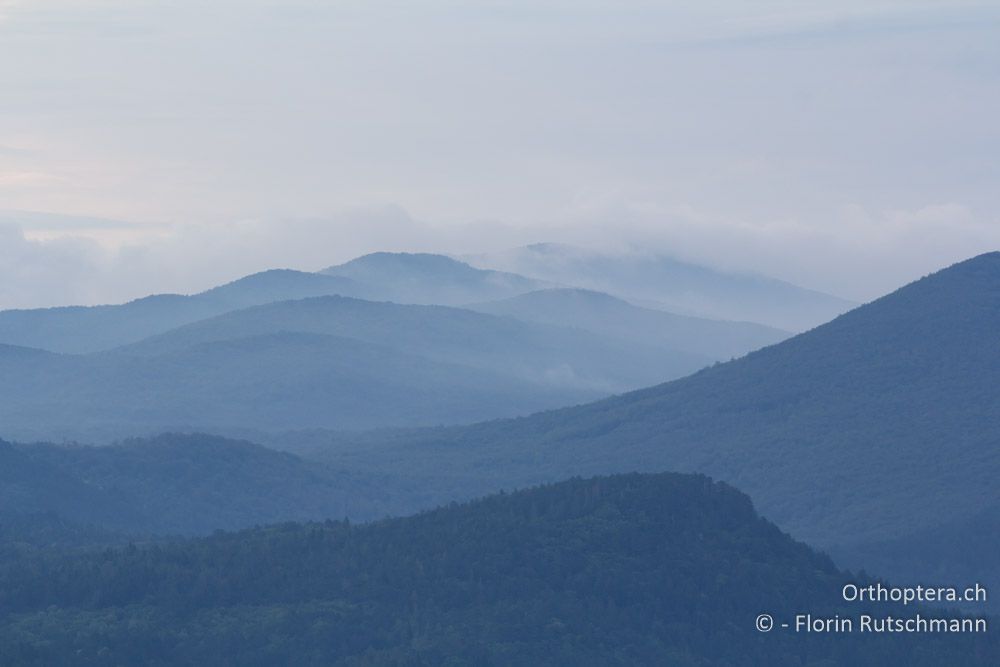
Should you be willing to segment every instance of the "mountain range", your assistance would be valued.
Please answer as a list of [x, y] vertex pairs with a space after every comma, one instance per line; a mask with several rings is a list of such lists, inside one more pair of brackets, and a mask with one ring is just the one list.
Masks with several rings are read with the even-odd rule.
[[576, 288], [550, 288], [491, 302], [468, 305], [469, 310], [510, 317], [525, 321], [575, 328], [581, 331], [596, 333], [611, 339], [651, 348], [676, 350], [706, 359], [725, 360], [743, 355], [750, 349], [757, 349], [783, 340], [791, 334], [773, 328], [747, 322], [724, 321], [678, 315], [658, 310], [639, 307], [605, 293]]
[[653, 253], [636, 251], [621, 253], [600, 252], [562, 244], [540, 243], [506, 251], [463, 257], [472, 264], [484, 268], [501, 269], [565, 286], [574, 286], [608, 293], [625, 299], [635, 304], [669, 311], [673, 313], [713, 319], [757, 322], [781, 329], [798, 332], [817, 326], [859, 304], [762, 275], [727, 272]]
[[[901, 584], [1000, 585], [998, 558], [1000, 397], [993, 387], [1000, 370], [1000, 253], [989, 253], [949, 267], [794, 337], [758, 324], [707, 319], [644, 307], [604, 292], [516, 279], [421, 256], [368, 256], [341, 275], [267, 271], [204, 293], [101, 308], [0, 313], [0, 324], [32, 322], [51, 335], [52, 347], [71, 345], [78, 325], [88, 353], [47, 350], [23, 327], [0, 347], [0, 426], [17, 444], [0, 442], [0, 607], [0, 664], [41, 664], [104, 649], [111, 664], [143, 660], [155, 627], [165, 628], [157, 646], [179, 660], [217, 662], [251, 626], [271, 640], [247, 650], [301, 664], [333, 652], [351, 664], [487, 655], [511, 665], [545, 654], [700, 664], [864, 664], [864, 656], [907, 656], [907, 664], [992, 664], [994, 647], [880, 644], [884, 654], [846, 644], [767, 642], [749, 625], [730, 628], [729, 651], [690, 634], [761, 607], [760, 575], [774, 565], [780, 610], [801, 590], [807, 601], [836, 598], [824, 587], [849, 576], [759, 518], [728, 484], [750, 495], [765, 517], [847, 567], [863, 568]], [[163, 543], [163, 538], [292, 521], [350, 518], [354, 522], [410, 514], [449, 503], [571, 478], [636, 472], [657, 474], [571, 482], [357, 528], [341, 523], [263, 528], [237, 534]], [[414, 262], [412, 294], [450, 293], [419, 269], [482, 283], [452, 297], [484, 296], [460, 307], [378, 301]], [[593, 587], [604, 565], [638, 602], [625, 613], [613, 588], [548, 587], [557, 568], [533, 570], [525, 563], [557, 563], [568, 573], [575, 557], [589, 563], [579, 581]], [[167, 429], [244, 434], [263, 444], [190, 433], [130, 439], [104, 447], [27, 441], [153, 434]], [[681, 581], [711, 582], [747, 599], [738, 608], [709, 606]], [[668, 538], [677, 527], [680, 540], [651, 552], [673, 564], [670, 572], [635, 557], [644, 540]], [[434, 600], [424, 608], [380, 595], [391, 570], [410, 600]], [[308, 560], [315, 542], [317, 559], [341, 563], [352, 574], [338, 583]], [[362, 269], [370, 263], [394, 266], [383, 286]], [[700, 609], [693, 624], [660, 616], [678, 608]], [[391, 625], [373, 625], [360, 600], [382, 600], [375, 617]], [[636, 593], [646, 589], [672, 597], [669, 610]], [[97, 553], [92, 547], [140, 540], [141, 545]], [[532, 595], [515, 595], [504, 581], [520, 581]], [[324, 591], [312, 599], [281, 591]], [[606, 398], [607, 394], [645, 384], [650, 387]], [[218, 563], [229, 563], [234, 578], [221, 576]], [[345, 636], [324, 634], [338, 622]], [[425, 537], [437, 552], [416, 549]]]
[[234, 310], [277, 301], [333, 294], [362, 295], [363, 287], [346, 279], [292, 270], [272, 270], [251, 275], [192, 296], [172, 294], [154, 295], [119, 305], [88, 306], [72, 306], [37, 309], [0, 311], [0, 344], [39, 348], [60, 353], [79, 354], [105, 350], [141, 340], [183, 325]]
[[455, 308], [371, 302], [335, 296], [279, 302], [236, 311], [190, 324], [127, 346], [88, 355], [62, 355], [24, 348], [0, 347], [0, 371], [20, 381], [0, 387], [0, 416], [6, 436], [21, 439], [104, 439], [154, 433], [174, 429], [231, 432], [237, 427], [271, 431], [298, 428], [354, 429], [469, 422], [582, 402], [668, 377], [678, 377], [711, 363], [712, 358], [669, 349], [630, 345], [587, 332], [493, 316]]
[[[586, 405], [471, 426], [326, 438], [289, 438], [285, 444], [313, 450], [313, 455], [350, 469], [444, 473], [455, 482], [455, 496], [474, 496], [490, 489], [515, 487], [579, 475], [625, 471], [695, 471], [711, 474], [748, 492], [765, 514], [801, 540], [840, 552], [848, 563], [878, 547], [943, 531], [951, 535], [976, 515], [1000, 515], [1000, 459], [995, 455], [1000, 438], [1000, 396], [993, 387], [1000, 372], [1000, 253], [989, 253], [942, 270], [806, 333], [682, 379]], [[958, 540], [938, 550], [936, 569], [951, 558], [969, 561]], [[983, 577], [996, 572], [996, 557], [982, 558], [978, 571]]]
[[236, 434], [317, 428], [340, 430], [465, 423], [579, 403], [688, 374], [710, 364], [785, 338], [786, 332], [743, 323], [707, 321], [645, 310], [604, 295], [565, 289], [536, 291], [467, 308], [374, 301], [339, 295], [346, 292], [374, 298], [407, 296], [391, 292], [406, 285], [412, 301], [418, 291], [428, 299], [461, 293], [461, 298], [504, 296], [540, 284], [514, 276], [476, 269], [442, 256], [382, 254], [368, 255], [336, 268], [354, 277], [276, 270], [255, 274], [193, 296], [159, 295], [121, 305], [0, 312], [0, 372], [19, 381], [0, 387], [0, 435], [21, 440], [78, 440], [104, 442], [118, 438], [178, 430]]
[[[407, 304], [465, 306], [503, 300], [558, 287], [589, 287], [595, 280], [582, 266], [576, 280], [557, 284], [510, 273], [477, 268], [443, 255], [396, 253], [373, 253], [316, 273], [279, 269], [256, 273], [194, 295], [164, 294], [149, 296], [120, 305], [74, 306], [0, 311], [0, 344], [38, 348], [61, 353], [80, 354], [106, 350], [136, 342], [181, 326], [236, 310], [275, 302], [334, 295]], [[664, 281], [658, 289], [670, 290], [671, 275], [665, 273], [648, 279]], [[643, 290], [623, 294], [624, 300], [634, 303], [643, 299]], [[766, 317], [717, 317], [726, 320], [766, 321]], [[767, 329], [771, 338], [795, 327], [779, 327]], [[774, 292], [772, 299], [779, 302], [788, 296]], [[832, 309], [827, 314], [830, 318], [843, 310]]]

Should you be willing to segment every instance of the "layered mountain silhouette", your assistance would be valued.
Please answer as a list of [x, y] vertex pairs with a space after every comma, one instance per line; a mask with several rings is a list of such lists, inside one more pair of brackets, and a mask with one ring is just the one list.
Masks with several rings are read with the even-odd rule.
[[561, 244], [543, 243], [496, 253], [465, 257], [473, 265], [505, 270], [566, 286], [575, 286], [609, 293], [637, 304], [681, 314], [715, 319], [757, 322], [781, 329], [799, 332], [823, 323], [857, 305], [843, 299], [764, 276], [729, 273], [659, 255], [645, 253], [607, 254]]
[[[573, 474], [665, 470], [706, 472], [749, 492], [763, 512], [798, 538], [845, 555], [870, 551], [873, 543], [962, 526], [968, 517], [1000, 513], [1000, 459], [995, 455], [1000, 438], [1000, 394], [994, 389], [1000, 370], [1000, 253], [989, 253], [945, 269], [801, 335], [683, 379], [583, 406], [467, 427], [386, 434], [338, 440], [325, 459], [359, 469], [435, 471], [465, 478], [467, 487], [455, 491], [473, 496], [486, 487], [501, 488], [564, 478]], [[950, 548], [955, 556], [963, 543], [956, 540]], [[995, 568], [995, 558], [979, 569]]]
[[475, 268], [463, 262], [439, 254], [378, 252], [360, 257], [343, 264], [325, 268], [321, 274], [346, 278], [366, 286], [373, 298], [400, 303], [449, 305], [458, 306], [474, 302], [505, 298], [552, 286], [548, 283], [512, 273]]
[[[605, 295], [571, 290], [546, 290], [466, 309], [369, 301], [336, 295], [284, 300], [334, 291], [370, 292], [374, 289], [348, 278], [281, 270], [256, 274], [194, 296], [160, 296], [115, 306], [0, 312], [8, 338], [58, 350], [100, 348], [154, 331], [142, 340], [87, 354], [56, 353], [0, 343], [0, 372], [19, 381], [0, 387], [2, 435], [17, 439], [104, 441], [171, 430], [199, 430], [235, 434], [319, 428], [339, 430], [465, 423], [574, 404], [678, 377], [783, 338], [785, 333], [752, 324], [697, 320], [639, 308]], [[466, 267], [457, 274], [491, 274]]]
[[[511, 274], [480, 270], [444, 256], [376, 253], [330, 269], [346, 275], [279, 270], [260, 272], [195, 295], [157, 295], [120, 305], [0, 311], [0, 373], [20, 381], [0, 387], [0, 435], [17, 439], [105, 441], [172, 430], [201, 430], [240, 435], [315, 428], [342, 430], [464, 423], [570, 405], [679, 377], [785, 337], [784, 332], [744, 323], [705, 321], [645, 310], [601, 294], [570, 290], [535, 291], [542, 283]], [[392, 301], [461, 302], [494, 297], [471, 310]]]
[[[817, 616], [917, 613], [894, 605], [846, 605], [838, 599], [844, 582], [869, 582], [837, 569], [829, 559], [792, 540], [757, 514], [746, 495], [700, 475], [631, 475], [566, 482], [362, 527], [342, 522], [277, 526], [192, 541], [41, 557], [33, 551], [3, 560], [0, 573], [0, 662], [8, 665], [94, 664], [331, 665], [389, 664], [758, 665], [994, 665], [999, 655], [997, 640], [989, 635], [931, 636], [802, 635], [780, 627], [765, 635], [755, 628], [755, 618], [765, 608], [781, 624], [806, 609]], [[942, 613], [919, 609], [930, 618]]]
[[721, 321], [677, 315], [659, 310], [638, 307], [605, 293], [575, 288], [554, 288], [529, 293], [502, 300], [472, 305], [470, 309], [491, 314], [509, 316], [526, 321], [572, 327], [642, 346], [677, 350], [711, 359], [728, 359], [782, 340], [792, 334], [754, 323]]
[[440, 254], [374, 253], [316, 273], [279, 269], [259, 272], [195, 295], [163, 294], [150, 296], [119, 305], [75, 306], [0, 311], [0, 344], [34, 347], [62, 353], [86, 353], [109, 349], [140, 340], [200, 320], [243, 308], [275, 302], [331, 295], [404, 303], [454, 305], [505, 298], [547, 287], [546, 283], [507, 273], [478, 269]]
[[11, 347], [0, 353], [0, 371], [21, 381], [0, 388], [0, 414], [4, 436], [19, 439], [106, 439], [181, 429], [233, 433], [235, 428], [268, 431], [308, 428], [351, 430], [380, 427], [470, 422], [582, 402], [694, 371], [712, 362], [711, 357], [660, 347], [640, 346], [575, 329], [527, 322], [448, 307], [392, 304], [332, 296], [273, 303], [235, 311], [191, 324], [128, 346], [89, 355], [60, 355]]
[[335, 294], [365, 296], [365, 288], [347, 279], [291, 270], [271, 270], [251, 275], [196, 295], [187, 296], [174, 294], [154, 295], [119, 305], [73, 306], [38, 309], [0, 311], [0, 344], [27, 346], [65, 353], [85, 353], [108, 349], [138, 341], [183, 325], [234, 310], [277, 301]]

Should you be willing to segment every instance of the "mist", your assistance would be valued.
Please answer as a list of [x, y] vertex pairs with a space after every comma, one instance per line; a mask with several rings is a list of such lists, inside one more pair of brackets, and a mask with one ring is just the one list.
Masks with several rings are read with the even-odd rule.
[[766, 3], [488, 3], [470, 7], [444, 0], [428, 3], [218, 2], [214, 3], [37, 0], [0, 3], [0, 219], [5, 228], [0, 256], [0, 307], [119, 301], [153, 291], [190, 291], [268, 267], [319, 268], [370, 250], [419, 250], [466, 254], [544, 240], [623, 250], [634, 247], [737, 271], [758, 271], [855, 300], [865, 300], [957, 260], [1000, 247], [998, 190], [1000, 15], [994, 3], [908, 2]]

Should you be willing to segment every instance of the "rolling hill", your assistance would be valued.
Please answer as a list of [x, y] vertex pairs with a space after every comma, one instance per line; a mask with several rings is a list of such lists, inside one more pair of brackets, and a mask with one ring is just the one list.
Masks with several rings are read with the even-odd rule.
[[[575, 474], [669, 470], [708, 473], [748, 491], [762, 511], [799, 539], [847, 555], [860, 546], [962, 524], [971, 516], [1000, 513], [1000, 458], [1000, 395], [995, 388], [1000, 366], [1000, 253], [990, 253], [942, 270], [802, 335], [679, 380], [583, 406], [471, 426], [337, 438], [318, 448], [316, 455], [348, 468], [447, 473], [457, 480], [453, 494], [472, 496], [484, 491], [560, 479]], [[995, 555], [979, 571], [995, 570]], [[956, 558], [962, 542], [950, 546]]]
[[572, 327], [630, 343], [665, 350], [676, 350], [716, 360], [726, 360], [783, 340], [792, 334], [757, 324], [742, 322], [730, 322], [682, 316], [662, 311], [638, 307], [604, 293], [574, 288], [554, 288], [529, 293], [502, 300], [467, 306], [472, 310], [498, 315], [509, 316], [525, 321]]
[[138, 516], [131, 507], [112, 491], [87, 483], [74, 474], [66, 472], [57, 465], [33, 456], [10, 443], [0, 440], [0, 524], [6, 527], [21, 523], [30, 518], [32, 524], [39, 524], [39, 517], [57, 517], [63, 521], [78, 525], [101, 524], [113, 528], [136, 521]]
[[382, 346], [445, 363], [460, 364], [548, 385], [608, 393], [649, 383], [652, 378], [687, 374], [714, 361], [711, 357], [666, 349], [641, 349], [593, 334], [558, 326], [536, 324], [450, 307], [371, 302], [343, 297], [321, 297], [277, 303], [237, 311], [190, 325], [118, 350], [122, 355], [147, 356], [181, 349], [197, 344], [239, 337], [272, 334], [284, 331], [339, 336]]
[[[841, 585], [857, 579], [759, 517], [745, 495], [700, 475], [630, 475], [567, 482], [360, 527], [342, 522], [277, 526], [195, 540], [74, 555], [29, 555], [0, 562], [0, 662], [8, 666], [65, 664], [360, 665], [635, 665], [639, 664], [700, 665], [994, 665], [1000, 646], [990, 635], [932, 636], [801, 635], [778, 626], [768, 635], [757, 631], [754, 618], [765, 609], [782, 623], [803, 610], [819, 615], [914, 614], [919, 610], [891, 605], [846, 605], [838, 600]], [[956, 615], [919, 609], [932, 617]]]
[[[18, 380], [0, 387], [0, 434], [11, 439], [104, 441], [171, 430], [202, 431], [240, 435], [315, 428], [343, 430], [464, 423], [523, 414], [578, 403], [689, 374], [716, 361], [780, 338], [781, 334], [755, 325], [707, 322], [639, 309], [596, 294], [589, 309], [571, 305], [564, 316], [538, 322], [444, 306], [404, 305], [331, 295], [277, 302], [224, 312], [121, 347], [83, 355], [56, 354], [12, 346], [0, 347], [0, 373]], [[210, 291], [204, 298], [234, 304], [241, 299], [265, 299], [289, 291], [288, 282], [302, 287], [302, 274], [286, 273], [248, 278], [225, 288], [226, 297]], [[623, 333], [648, 323], [654, 328], [647, 337]], [[565, 324], [587, 325], [590, 331]]]
[[134, 439], [107, 446], [58, 445], [42, 443], [22, 444], [0, 443], [0, 525], [22, 525], [44, 518], [131, 536], [207, 534], [217, 529], [237, 529], [273, 522], [351, 517], [356, 520], [372, 520], [403, 511], [402, 492], [408, 504], [417, 495], [424, 495], [424, 502], [435, 504], [442, 499], [425, 495], [418, 485], [384, 476], [349, 473], [246, 442], [204, 435], [167, 434], [147, 439]]
[[276, 301], [334, 294], [364, 296], [364, 288], [347, 279], [289, 270], [273, 270], [251, 275], [196, 295], [187, 296], [174, 294], [154, 295], [119, 305], [57, 307], [53, 308], [0, 311], [0, 344], [17, 345], [64, 353], [89, 353], [135, 342], [186, 324], [233, 310]]
[[540, 280], [610, 293], [632, 303], [680, 314], [720, 320], [756, 322], [780, 329], [797, 332], [820, 325], [858, 304], [761, 275], [729, 273], [659, 255], [636, 252], [616, 255], [596, 252], [562, 244], [542, 243], [498, 253], [466, 257], [475, 266], [511, 271]]
[[33, 309], [15, 309], [0, 311], [0, 344], [39, 348], [55, 352], [79, 354], [112, 349], [191, 323], [235, 310], [274, 302], [333, 295], [403, 303], [458, 305], [475, 301], [493, 300], [547, 287], [546, 283], [507, 273], [477, 269], [441, 255], [393, 253], [376, 253], [315, 273], [281, 269], [262, 271], [194, 295], [158, 294], [117, 305], [73, 306]]
[[23, 440], [78, 440], [103, 442], [136, 435], [151, 435], [169, 430], [235, 433], [248, 429], [266, 431], [306, 428], [353, 430], [393, 425], [428, 425], [469, 422], [593, 399], [606, 393], [580, 387], [552, 385], [454, 363], [430, 359], [376, 343], [332, 335], [278, 331], [178, 345], [152, 355], [118, 351], [82, 356], [39, 354], [0, 355], [0, 373], [18, 380], [0, 387], [0, 423], [5, 437]]

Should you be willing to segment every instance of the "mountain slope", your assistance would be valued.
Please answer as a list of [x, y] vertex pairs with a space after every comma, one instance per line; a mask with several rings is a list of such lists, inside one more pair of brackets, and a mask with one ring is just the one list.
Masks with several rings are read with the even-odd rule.
[[423, 468], [465, 477], [472, 491], [559, 479], [571, 474], [635, 470], [701, 471], [746, 489], [765, 513], [797, 537], [821, 546], [840, 546], [898, 537], [987, 511], [1000, 513], [1000, 459], [995, 455], [1000, 441], [1000, 394], [994, 388], [1000, 373], [1000, 253], [990, 253], [950, 267], [800, 336], [676, 381], [589, 405], [468, 427], [387, 434], [338, 441], [320, 455], [349, 467], [419, 471]]
[[714, 360], [703, 355], [636, 344], [570, 328], [531, 323], [448, 307], [378, 303], [337, 296], [325, 296], [245, 308], [196, 322], [127, 346], [88, 355], [56, 355], [10, 347], [0, 354], [0, 374], [17, 380], [0, 386], [0, 433], [14, 439], [104, 441], [171, 430], [198, 430], [234, 435], [311, 428], [342, 430], [463, 423], [522, 414], [586, 401], [693, 372]]
[[54, 516], [80, 524], [103, 524], [115, 529], [137, 519], [138, 515], [112, 491], [86, 483], [75, 475], [63, 471], [59, 466], [26, 454], [10, 443], [0, 440], [0, 524], [8, 525], [18, 523], [27, 517], [35, 517]]
[[[431, 359], [362, 340], [326, 335], [282, 331], [185, 344], [154, 354], [111, 352], [81, 357], [56, 355], [0, 361], [0, 371], [16, 381], [0, 387], [0, 423], [6, 436], [21, 439], [72, 439], [104, 441], [171, 430], [204, 431], [233, 434], [247, 429], [267, 431], [299, 428], [360, 429], [388, 425], [429, 425], [470, 422], [597, 398], [602, 392], [565, 386], [555, 387], [471, 367]], [[278, 319], [277, 328], [290, 324]]]
[[790, 331], [802, 331], [827, 321], [857, 305], [845, 300], [760, 275], [728, 273], [658, 255], [635, 253], [619, 255], [604, 254], [561, 244], [543, 243], [497, 253], [465, 258], [476, 266], [503, 269], [543, 280], [610, 293], [634, 303], [662, 309], [676, 313], [720, 320], [751, 321]]
[[[364, 664], [785, 665], [991, 665], [998, 658], [997, 641], [988, 636], [934, 637], [799, 635], [779, 628], [765, 636], [754, 628], [754, 618], [765, 608], [782, 623], [804, 608], [816, 614], [873, 612], [868, 604], [849, 609], [837, 602], [841, 585], [855, 579], [757, 516], [747, 496], [704, 477], [666, 474], [577, 480], [364, 527], [338, 523], [278, 526], [171, 545], [124, 549], [74, 557], [24, 558], [0, 566], [0, 660], [6, 665], [57, 664], [263, 664], [328, 665]], [[901, 608], [885, 604], [876, 613], [900, 613]]]
[[790, 333], [747, 322], [730, 322], [682, 316], [662, 311], [638, 307], [604, 293], [574, 288], [554, 288], [529, 293], [503, 300], [471, 305], [470, 309], [491, 314], [509, 316], [526, 321], [574, 327], [611, 338], [661, 350], [680, 351], [717, 360], [727, 360], [787, 338]]
[[185, 348], [198, 343], [287, 331], [339, 336], [369, 342], [438, 361], [484, 369], [555, 386], [561, 385], [608, 393], [649, 383], [654, 378], [684, 375], [711, 362], [710, 358], [681, 352], [664, 353], [653, 358], [644, 350], [637, 350], [586, 332], [529, 323], [451, 307], [378, 303], [341, 297], [319, 297], [273, 304], [237, 311], [181, 328], [122, 349], [121, 353], [147, 355]]
[[322, 274], [344, 277], [365, 285], [371, 298], [401, 303], [449, 305], [456, 306], [474, 302], [499, 299], [548, 287], [547, 283], [500, 271], [478, 269], [444, 255], [378, 252], [360, 257], [343, 264], [323, 269]]
[[186, 324], [233, 310], [276, 301], [334, 294], [363, 296], [364, 288], [345, 278], [288, 270], [271, 270], [252, 275], [192, 296], [169, 294], [150, 296], [123, 304], [86, 307], [74, 306], [39, 309], [0, 311], [0, 342], [66, 353], [85, 353], [108, 349], [143, 339]]
[[401, 511], [400, 488], [412, 496], [420, 491], [381, 475], [351, 474], [250, 443], [203, 435], [170, 434], [100, 447], [44, 444], [16, 445], [0, 442], [0, 524], [6, 518], [45, 514], [80, 524], [136, 535], [205, 534], [217, 529], [236, 529], [270, 522], [351, 517], [358, 520], [369, 520]]

